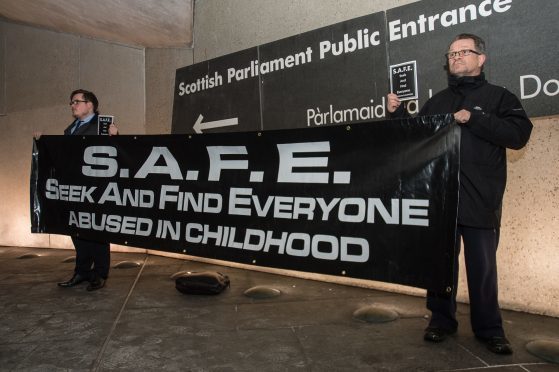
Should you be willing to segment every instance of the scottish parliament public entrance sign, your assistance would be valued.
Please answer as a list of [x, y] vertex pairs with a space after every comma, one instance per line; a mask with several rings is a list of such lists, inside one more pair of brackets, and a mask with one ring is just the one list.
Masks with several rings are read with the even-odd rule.
[[450, 40], [459, 33], [476, 33], [487, 41], [488, 57], [484, 70], [489, 81], [507, 88], [518, 96], [530, 117], [554, 115], [559, 113], [558, 50], [554, 36], [559, 34], [559, 6], [552, 0], [423, 0], [403, 6], [349, 20], [178, 69], [175, 82], [172, 133], [252, 131], [323, 126], [386, 119], [385, 98], [390, 89], [391, 66], [413, 65], [417, 76], [417, 98], [409, 102], [408, 111], [415, 114], [428, 98], [446, 86], [445, 56]]

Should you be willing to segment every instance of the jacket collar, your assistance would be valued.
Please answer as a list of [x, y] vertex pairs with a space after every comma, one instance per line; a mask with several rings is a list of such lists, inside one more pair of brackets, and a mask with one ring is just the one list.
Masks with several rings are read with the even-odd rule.
[[477, 88], [487, 83], [485, 76], [483, 72], [481, 72], [480, 75], [474, 76], [464, 76], [460, 77], [453, 75], [448, 75], [448, 84], [451, 89], [462, 92], [472, 90]]

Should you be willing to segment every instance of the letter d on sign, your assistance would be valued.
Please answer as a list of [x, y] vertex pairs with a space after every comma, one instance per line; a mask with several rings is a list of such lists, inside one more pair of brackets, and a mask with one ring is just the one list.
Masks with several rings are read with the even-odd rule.
[[[521, 99], [529, 99], [534, 97], [538, 95], [541, 89], [541, 80], [535, 75], [523, 75], [519, 77], [521, 78], [520, 79]], [[525, 80], [527, 79], [531, 79], [535, 80], [536, 84], [536, 89], [534, 93], [530, 94], [526, 94], [525, 89]]]

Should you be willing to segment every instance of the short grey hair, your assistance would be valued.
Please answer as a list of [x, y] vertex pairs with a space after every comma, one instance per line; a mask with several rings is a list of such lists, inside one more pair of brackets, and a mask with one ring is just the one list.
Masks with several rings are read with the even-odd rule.
[[454, 37], [449, 46], [456, 41], [461, 40], [468, 39], [472, 39], [474, 42], [475, 48], [479, 53], [486, 54], [486, 45], [484, 40], [480, 37], [476, 35], [467, 33], [463, 33]]

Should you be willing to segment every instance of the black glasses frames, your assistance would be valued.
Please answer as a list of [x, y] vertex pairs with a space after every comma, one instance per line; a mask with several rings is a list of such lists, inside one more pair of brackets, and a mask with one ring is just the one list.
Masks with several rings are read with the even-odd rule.
[[483, 54], [475, 50], [469, 49], [464, 49], [462, 50], [449, 52], [445, 54], [446, 58], [449, 59], [453, 59], [457, 57], [462, 57], [467, 56], [473, 54], [479, 55]]
[[73, 100], [72, 101], [71, 100], [69, 104], [70, 106], [80, 103], [85, 103], [90, 101], [84, 100]]

